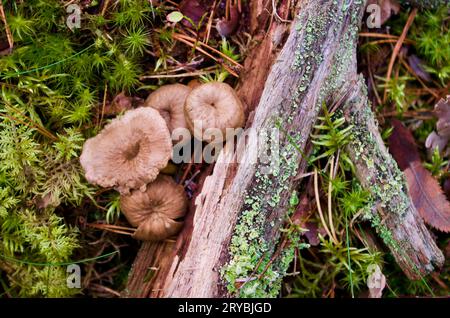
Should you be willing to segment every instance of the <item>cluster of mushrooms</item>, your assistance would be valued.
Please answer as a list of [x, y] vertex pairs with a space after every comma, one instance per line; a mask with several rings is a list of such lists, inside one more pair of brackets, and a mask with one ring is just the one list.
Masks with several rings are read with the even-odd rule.
[[[126, 111], [123, 115], [112, 120], [99, 134], [85, 142], [80, 159], [86, 178], [90, 183], [108, 188], [113, 188], [119, 192], [121, 210], [131, 225], [136, 227], [133, 237], [137, 239], [154, 241], [163, 240], [178, 233], [183, 225], [183, 218], [187, 210], [188, 202], [184, 187], [176, 183], [172, 177], [160, 173], [168, 164], [172, 156], [173, 144], [179, 142], [177, 138], [172, 139], [171, 132], [178, 128], [187, 128], [195, 138], [208, 142], [212, 141], [203, 133], [207, 128], [220, 129], [224, 135], [227, 128], [238, 128], [244, 125], [244, 117], [243, 105], [233, 89], [228, 84], [220, 82], [210, 82], [190, 86], [179, 84], [164, 85], [150, 94], [142, 107]], [[193, 122], [202, 122], [200, 131]]]

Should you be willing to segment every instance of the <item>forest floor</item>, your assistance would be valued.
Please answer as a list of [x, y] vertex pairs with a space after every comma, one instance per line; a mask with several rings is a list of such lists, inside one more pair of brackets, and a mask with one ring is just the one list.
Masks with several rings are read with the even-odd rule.
[[[239, 79], [243, 62], [256, 44], [249, 29], [250, 9], [246, 1], [233, 0], [172, 1], [82, 0], [72, 7], [73, 1], [43, 0], [3, 1], [0, 13], [0, 294], [4, 297], [119, 297], [126, 284], [129, 272], [141, 243], [130, 236], [131, 226], [120, 212], [119, 194], [113, 190], [92, 186], [85, 180], [79, 157], [85, 140], [97, 134], [110, 120], [126, 111], [140, 106], [147, 95], [164, 84], [221, 81], [235, 86]], [[425, 207], [419, 209], [447, 260], [442, 270], [414, 282], [406, 277], [368, 222], [360, 218], [361, 212], [370, 202], [370, 195], [363, 190], [354, 176], [351, 160], [343, 149], [353, 135], [338, 111], [331, 113], [325, 108], [311, 138], [313, 145], [310, 172], [317, 168], [321, 173], [315, 183], [312, 173], [304, 177], [295, 200], [298, 234], [305, 247], [297, 251], [289, 275], [284, 279], [281, 297], [373, 297], [448, 296], [450, 283], [450, 240], [449, 211], [444, 211], [450, 197], [449, 132], [445, 125], [450, 123], [449, 79], [450, 75], [450, 23], [448, 7], [424, 11], [399, 6], [394, 0], [382, 0], [381, 27], [369, 28], [366, 23], [361, 27], [358, 51], [358, 71], [364, 75], [371, 103], [385, 141], [402, 170], [403, 163], [424, 167], [427, 171], [412, 181], [422, 189], [412, 200]], [[198, 174], [209, 167], [204, 164], [170, 164], [164, 171], [185, 187], [189, 199], [199, 188]], [[81, 288], [69, 288], [66, 284], [66, 267], [78, 259], [82, 274]], [[296, 1], [290, 1], [286, 16], [280, 17], [275, 8], [270, 18], [288, 22], [295, 18]], [[371, 280], [382, 282], [378, 289], [369, 284]], [[77, 23], [77, 7], [82, 9], [81, 20]]]

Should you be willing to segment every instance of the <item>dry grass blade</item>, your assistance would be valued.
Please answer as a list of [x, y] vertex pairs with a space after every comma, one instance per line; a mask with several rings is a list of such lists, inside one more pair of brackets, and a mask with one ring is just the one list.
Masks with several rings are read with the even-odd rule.
[[117, 226], [115, 225], [103, 224], [87, 223], [86, 225], [93, 228], [104, 230], [115, 233], [119, 234], [128, 235], [133, 235], [136, 229], [127, 227]]
[[[386, 77], [386, 82], [389, 82], [391, 78], [393, 68], [395, 61], [406, 38], [408, 31], [411, 26], [414, 19], [417, 13], [417, 8], [414, 8], [411, 12], [403, 29], [401, 36], [399, 37], [397, 42], [392, 53], [392, 54], [391, 58], [389, 62], [388, 69]], [[387, 86], [384, 91], [383, 99], [383, 103], [385, 103], [387, 99]]]
[[14, 42], [13, 38], [9, 25], [8, 25], [2, 2], [0, 0], [0, 15], [5, 26], [5, 28], [7, 39], [9, 46], [9, 50], [12, 50], [13, 48]]
[[337, 243], [335, 240], [328, 227], [324, 217], [320, 201], [319, 191], [318, 182], [318, 176], [317, 169], [314, 169], [314, 175], [313, 173], [314, 179], [314, 190], [316, 203], [320, 219], [325, 230], [327, 234], [330, 238], [335, 244]]

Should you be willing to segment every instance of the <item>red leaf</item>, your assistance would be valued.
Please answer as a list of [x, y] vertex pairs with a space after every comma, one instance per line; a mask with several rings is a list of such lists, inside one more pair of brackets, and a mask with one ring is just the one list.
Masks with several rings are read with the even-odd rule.
[[394, 129], [392, 134], [389, 139], [389, 150], [398, 164], [401, 170], [403, 170], [406, 178], [411, 198], [414, 205], [426, 223], [444, 232], [450, 232], [450, 204], [447, 200], [437, 180], [422, 165], [417, 147], [412, 134], [399, 120], [393, 120], [392, 122]]
[[392, 155], [397, 162], [401, 170], [405, 170], [409, 166], [411, 162], [420, 162], [420, 156], [414, 139], [411, 133], [399, 120], [393, 119], [391, 123], [393, 124], [394, 129], [389, 139], [389, 150]]
[[[450, 95], [448, 95], [445, 100], [443, 97], [435, 106], [435, 114], [438, 119], [436, 124], [437, 132], [433, 131], [426, 139], [426, 147], [433, 150], [438, 147], [440, 152], [443, 153], [450, 139]], [[449, 149], [446, 153], [448, 154], [450, 151]]]
[[437, 124], [436, 125], [437, 129], [437, 133], [441, 136], [444, 136], [449, 137], [450, 135], [450, 95], [445, 98], [447, 99], [442, 98], [436, 105], [435, 108], [435, 112], [438, 118]]
[[[203, 15], [207, 12], [207, 8], [198, 0], [183, 0], [180, 4], [179, 8], [182, 13], [196, 24], [200, 21]], [[184, 24], [189, 27], [192, 24], [188, 21], [183, 19], [183, 24]]]
[[219, 21], [216, 26], [218, 32], [221, 36], [226, 37], [234, 33], [236, 30], [239, 24], [240, 13], [238, 7], [238, 5], [231, 5], [230, 10], [230, 15], [228, 20], [224, 18]]
[[447, 200], [437, 180], [432, 176], [430, 172], [423, 167], [420, 162], [415, 162], [404, 171], [408, 185], [411, 198], [415, 206], [426, 223], [443, 232], [450, 232], [450, 204]]

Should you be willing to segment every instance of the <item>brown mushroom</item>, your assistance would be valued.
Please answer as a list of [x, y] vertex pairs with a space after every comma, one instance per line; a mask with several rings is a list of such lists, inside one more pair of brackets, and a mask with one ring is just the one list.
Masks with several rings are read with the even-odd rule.
[[192, 89], [193, 89], [203, 84], [197, 79], [193, 79], [191, 80], [187, 83], [187, 86], [191, 88]]
[[[171, 133], [178, 128], [187, 128], [183, 109], [186, 98], [192, 89], [187, 86], [180, 84], [163, 85], [147, 97], [144, 105], [157, 109], [163, 118], [164, 118]], [[181, 138], [175, 138], [174, 143], [179, 142]]]
[[85, 177], [91, 183], [106, 187], [113, 187], [121, 193], [128, 193], [130, 189], [140, 189], [144, 191], [147, 184], [155, 179], [161, 170], [167, 165], [172, 153], [172, 145], [169, 131], [164, 120], [155, 109], [144, 107], [127, 111], [124, 115], [113, 120], [96, 136], [87, 140], [84, 145], [80, 160], [81, 164], [85, 171]]
[[209, 142], [213, 140], [204, 131], [212, 128], [220, 130], [224, 139], [225, 139], [227, 128], [238, 128], [244, 125], [245, 117], [242, 104], [239, 98], [233, 89], [228, 84], [220, 82], [210, 82], [201, 85], [193, 89], [187, 97], [184, 108], [187, 126], [193, 134], [195, 138]]
[[160, 174], [157, 179], [148, 185], [145, 192], [133, 190], [130, 195], [121, 195], [120, 202], [121, 209], [130, 224], [137, 227], [133, 237], [140, 240], [147, 240], [154, 241], [163, 240], [173, 235], [177, 234], [182, 227], [183, 223], [180, 219], [185, 215], [187, 208], [187, 200], [183, 186], [176, 184], [174, 180], [168, 176]]

